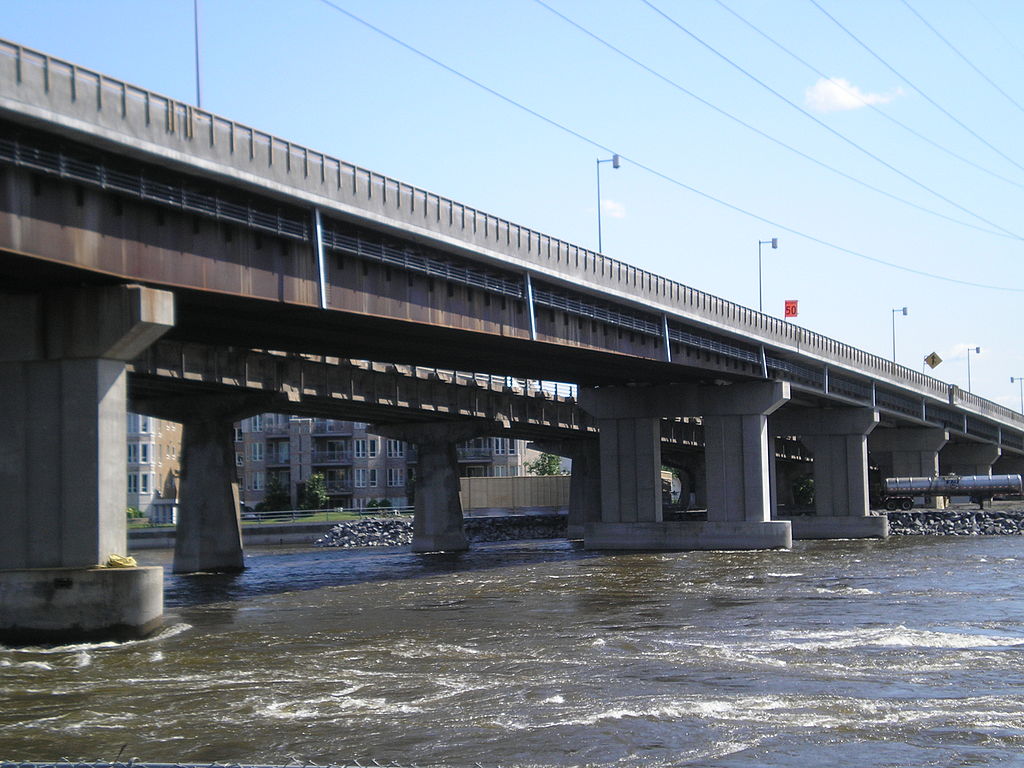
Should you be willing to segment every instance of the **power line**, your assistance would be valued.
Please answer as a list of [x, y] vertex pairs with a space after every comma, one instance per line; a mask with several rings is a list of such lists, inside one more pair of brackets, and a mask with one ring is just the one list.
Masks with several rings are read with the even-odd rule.
[[721, 7], [761, 36], [808, 69], [819, 76], [828, 80], [844, 90], [852, 98], [856, 99], [880, 116], [914, 136], [950, 156], [980, 171], [1017, 188], [1024, 189], [1024, 184], [1010, 179], [963, 156], [935, 141], [894, 117], [866, 99], [855, 89], [848, 88], [840, 81], [833, 79], [770, 36], [721, 0], [714, 0]]
[[808, 0], [823, 14], [873, 57], [894, 74], [916, 91], [933, 106], [983, 144], [1007, 161], [1019, 169], [1024, 170], [1024, 166], [1011, 158], [989, 142], [939, 104], [925, 92], [898, 71], [862, 41], [833, 16], [826, 11], [816, 0]]
[[[944, 282], [982, 289], [1024, 294], [1024, 288], [978, 283], [928, 272], [887, 261], [835, 244], [757, 214], [704, 192], [641, 162], [619, 153], [622, 159], [643, 170], [665, 181], [732, 210], [781, 230], [834, 250], [894, 269]], [[613, 153], [611, 148], [503, 94], [391, 34], [329, 0], [318, 0], [323, 4], [412, 53], [518, 109], [603, 152]]]
[[991, 28], [1016, 52], [1018, 56], [1024, 59], [1024, 52], [1004, 33], [1002, 29], [989, 18], [977, 5], [973, 0], [967, 0], [978, 15], [986, 21]]
[[542, 0], [533, 0], [539, 5], [567, 23], [660, 80], [696, 100], [702, 104], [770, 141], [819, 166], [844, 178], [882, 195], [913, 208], [957, 224], [1000, 237], [1015, 237], [1003, 232], [999, 232], [949, 216], [933, 209], [918, 204], [884, 190], [813, 157], [769, 134], [701, 97], [675, 81], [640, 61], [608, 41], [552, 7]]
[[965, 213], [978, 219], [1013, 237], [1020, 239], [1019, 235], [957, 203], [897, 168], [814, 116], [707, 43], [673, 18], [658, 8], [649, 0], [639, 0], [689, 37], [785, 103], [846, 143], [908, 181]]
[[957, 48], [931, 24], [906, 0], [900, 0], [936, 37], [937, 37], [953, 51], [967, 65], [1009, 101], [1019, 110], [1024, 112], [1024, 107], [1014, 99], [975, 65]]

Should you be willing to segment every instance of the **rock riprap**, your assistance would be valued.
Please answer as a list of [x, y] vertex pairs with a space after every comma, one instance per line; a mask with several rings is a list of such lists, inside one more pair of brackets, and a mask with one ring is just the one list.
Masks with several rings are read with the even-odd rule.
[[[520, 515], [478, 518], [467, 518], [464, 523], [467, 539], [471, 542], [501, 541], [527, 539], [565, 538], [567, 530], [567, 517], [563, 514], [544, 515]], [[379, 546], [402, 546], [412, 543], [413, 528], [411, 518], [372, 518], [341, 522], [314, 542], [314, 546], [349, 548]]]

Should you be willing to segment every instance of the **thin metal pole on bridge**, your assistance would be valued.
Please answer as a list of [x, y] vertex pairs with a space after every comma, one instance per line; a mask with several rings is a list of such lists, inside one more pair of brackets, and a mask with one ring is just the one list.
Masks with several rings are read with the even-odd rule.
[[202, 108], [201, 97], [200, 60], [199, 16], [199, 0], [193, 0], [194, 22], [194, 42], [195, 64], [196, 98], [196, 106]]

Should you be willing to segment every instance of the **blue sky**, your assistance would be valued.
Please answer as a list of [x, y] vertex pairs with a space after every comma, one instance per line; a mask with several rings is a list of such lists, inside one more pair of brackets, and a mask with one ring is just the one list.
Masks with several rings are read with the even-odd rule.
[[[892, 356], [892, 308], [908, 306], [909, 316], [896, 315], [897, 361], [917, 369], [933, 350], [945, 360], [932, 375], [966, 387], [969, 346], [973, 392], [1018, 410], [1021, 390], [1009, 377], [1024, 376], [1020, 321], [1024, 299], [1024, 146], [1024, 3], [1004, 0], [592, 0], [522, 0], [331, 0], [338, 7], [548, 119], [529, 114], [374, 31], [321, 0], [200, 0], [202, 107], [587, 247], [597, 246], [595, 159], [622, 154], [622, 167], [601, 166], [604, 253], [756, 309], [758, 241], [779, 237], [779, 250], [764, 249], [764, 309], [781, 317], [785, 299], [800, 300], [799, 324], [882, 356]], [[195, 101], [192, 0], [0, 0], [0, 36], [183, 100]], [[643, 65], [647, 70], [579, 30], [581, 26]]]

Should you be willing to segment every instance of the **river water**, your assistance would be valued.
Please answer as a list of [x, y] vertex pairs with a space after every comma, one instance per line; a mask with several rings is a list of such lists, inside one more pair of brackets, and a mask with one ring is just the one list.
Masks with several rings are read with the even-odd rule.
[[[150, 762], [337, 763], [352, 760], [460, 766], [859, 766], [1024, 766], [1024, 652], [1023, 537], [1002, 537], [904, 537], [882, 542], [801, 542], [788, 552], [590, 553], [563, 541], [484, 544], [461, 556], [413, 555], [406, 549], [364, 550], [266, 549], [248, 552], [248, 570], [236, 576], [167, 576], [167, 628], [146, 641], [0, 651], [0, 760], [139, 758]], [[169, 552], [146, 552], [140, 560], [169, 565]]]

